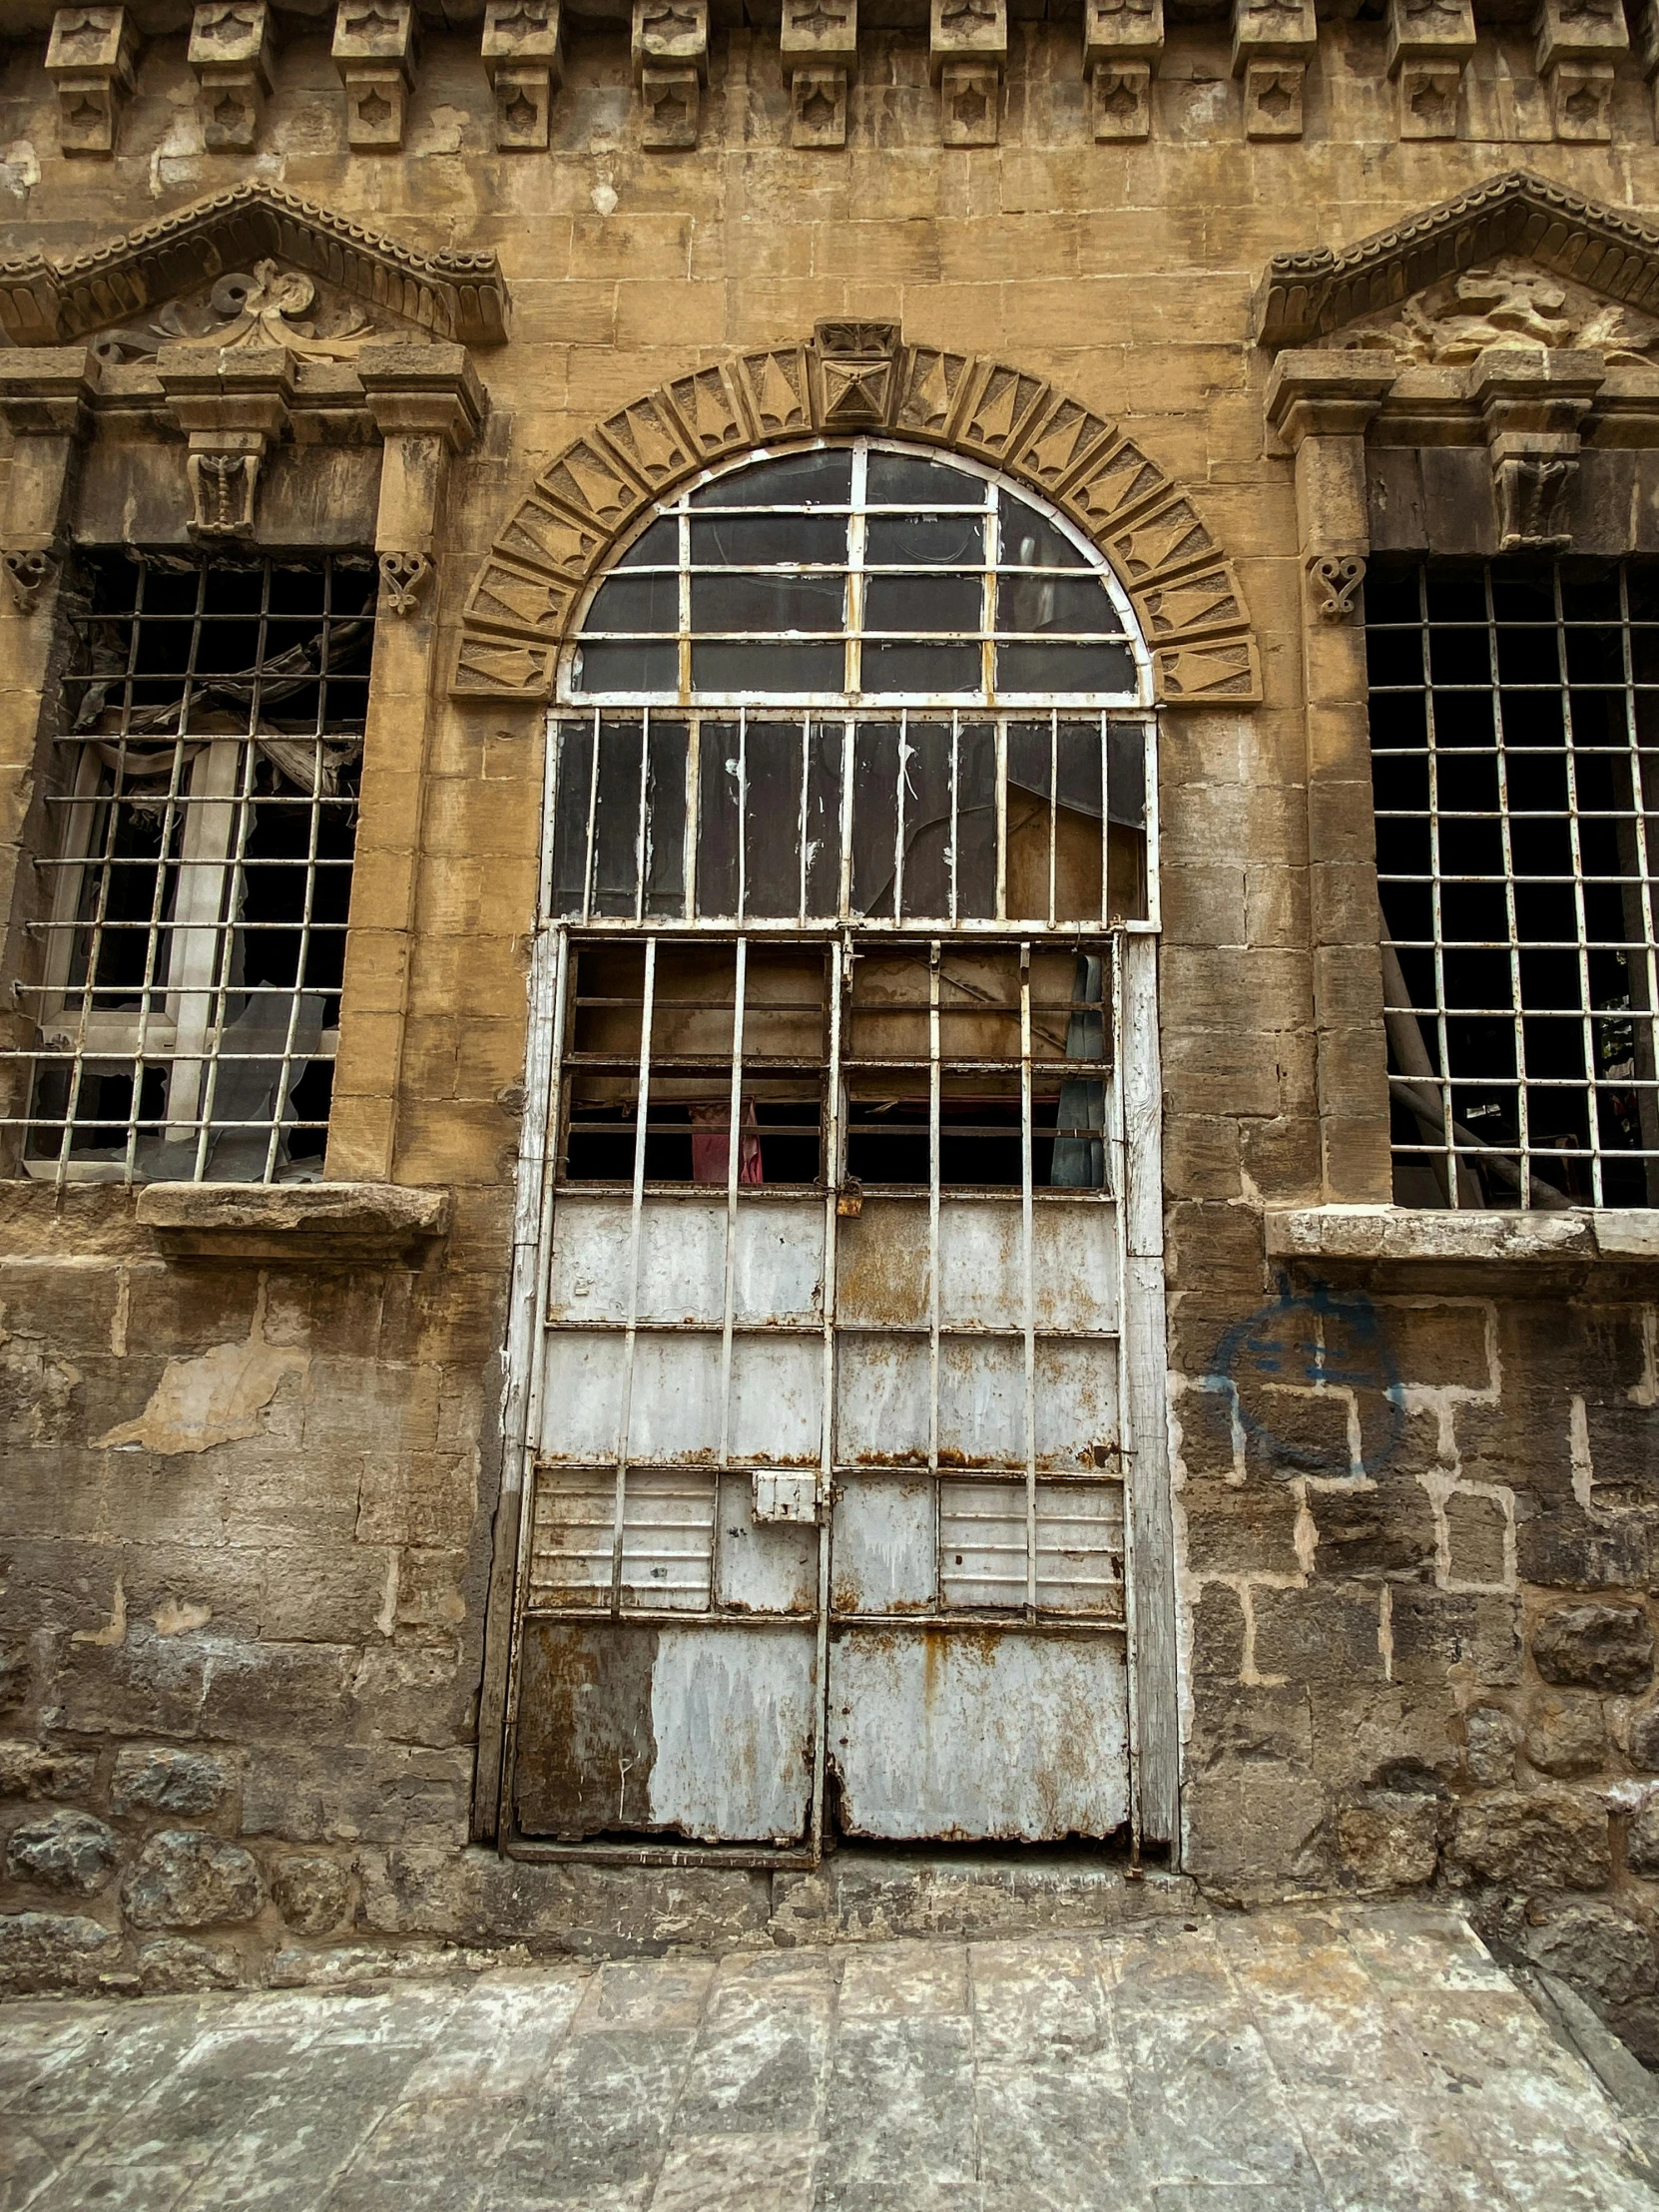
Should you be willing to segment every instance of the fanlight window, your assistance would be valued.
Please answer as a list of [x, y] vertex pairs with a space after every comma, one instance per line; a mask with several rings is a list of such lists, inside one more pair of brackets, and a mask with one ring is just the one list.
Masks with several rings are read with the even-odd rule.
[[870, 439], [758, 460], [695, 485], [652, 517], [596, 591], [564, 672], [555, 729], [556, 793], [552, 903], [555, 916], [626, 923], [718, 919], [971, 927], [1104, 925], [1148, 914], [1148, 661], [1117, 586], [1068, 526], [992, 476]]
[[756, 699], [1015, 701], [1067, 697], [1130, 704], [1144, 697], [1142, 667], [1127, 612], [1113, 585], [1069, 529], [993, 478], [921, 454], [863, 441], [789, 454], [718, 476], [665, 505], [623, 555], [592, 601], [569, 675], [570, 697], [721, 702]]

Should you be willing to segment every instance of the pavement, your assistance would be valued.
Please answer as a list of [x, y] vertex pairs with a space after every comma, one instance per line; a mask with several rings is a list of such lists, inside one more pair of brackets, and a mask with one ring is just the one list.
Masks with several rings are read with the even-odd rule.
[[1644, 2128], [1452, 1914], [1402, 1907], [1239, 1915], [980, 1941], [918, 1940], [491, 1969], [471, 1979], [140, 1999], [26, 2001], [0, 2007], [0, 2212], [1371, 2212], [1373, 2208], [1659, 2212], [1643, 2161]]

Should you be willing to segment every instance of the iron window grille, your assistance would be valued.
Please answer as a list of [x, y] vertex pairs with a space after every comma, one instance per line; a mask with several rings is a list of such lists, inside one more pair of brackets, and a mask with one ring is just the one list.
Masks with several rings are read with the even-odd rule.
[[1488, 1209], [1659, 1204], [1653, 814], [1659, 776], [1659, 570], [1646, 564], [1565, 560], [1374, 564], [1366, 583], [1372, 741], [1395, 1198], [1408, 1205]]
[[59, 735], [52, 744], [35, 911], [27, 915], [0, 1101], [14, 1172], [56, 1181], [198, 1180], [267, 1183], [320, 1175], [337, 1028], [376, 588], [372, 561], [352, 557], [200, 559], [143, 552], [87, 563], [75, 601]]

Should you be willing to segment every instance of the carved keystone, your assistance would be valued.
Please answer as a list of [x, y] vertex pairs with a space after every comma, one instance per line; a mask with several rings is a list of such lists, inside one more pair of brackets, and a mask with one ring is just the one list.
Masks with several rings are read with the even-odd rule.
[[257, 145], [264, 104], [271, 91], [272, 22], [268, 0], [205, 0], [194, 11], [188, 58], [198, 82], [197, 109], [205, 143], [210, 151], [252, 151]]
[[560, 0], [487, 0], [481, 53], [496, 98], [497, 146], [503, 150], [545, 150], [549, 144], [552, 95], [562, 80], [562, 20]]
[[1469, 394], [1480, 409], [1492, 466], [1501, 551], [1556, 550], [1571, 544], [1566, 505], [1578, 468], [1581, 424], [1601, 388], [1606, 372], [1603, 356], [1590, 350], [1493, 347], [1482, 352], [1469, 371]]
[[187, 474], [193, 510], [186, 526], [192, 536], [205, 539], [253, 536], [259, 477], [265, 455], [286, 428], [294, 389], [294, 363], [282, 347], [207, 356], [181, 346], [165, 345], [157, 356], [158, 372], [173, 418], [188, 435]]
[[888, 420], [893, 398], [894, 363], [900, 343], [900, 327], [892, 321], [821, 320], [815, 327], [814, 348], [822, 396], [822, 418], [827, 428], [845, 429], [877, 427]]
[[60, 150], [65, 154], [108, 155], [114, 152], [120, 107], [134, 89], [138, 34], [125, 6], [60, 7], [54, 18], [44, 69], [55, 83], [59, 107]]
[[346, 92], [348, 144], [358, 150], [396, 150], [401, 147], [405, 128], [408, 93], [412, 90], [417, 35], [413, 0], [339, 0], [331, 52]]

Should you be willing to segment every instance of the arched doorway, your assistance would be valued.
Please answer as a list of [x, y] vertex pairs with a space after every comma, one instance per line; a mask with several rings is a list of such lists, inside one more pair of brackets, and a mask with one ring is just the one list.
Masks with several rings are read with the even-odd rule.
[[1168, 1505], [1131, 1488], [1162, 1481], [1162, 1269], [1129, 1217], [1158, 1213], [1153, 941], [1157, 855], [1150, 662], [1124, 594], [1071, 523], [983, 465], [874, 435], [761, 453], [697, 479], [645, 516], [588, 595], [562, 659], [549, 727], [549, 800], [531, 1080], [548, 1103], [539, 1190], [520, 1214], [541, 1255], [521, 1391], [526, 1448], [503, 1824], [511, 1847], [560, 1853], [811, 1859], [829, 1836], [1049, 1841], [1129, 1832], [1136, 1818], [1137, 1524]]

